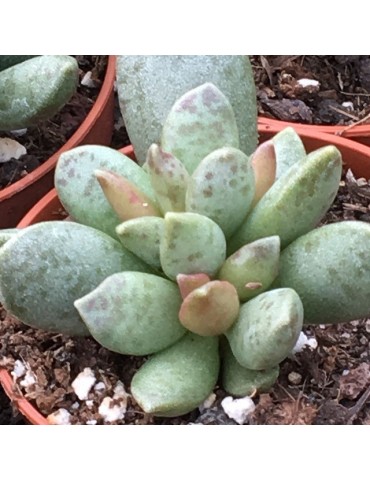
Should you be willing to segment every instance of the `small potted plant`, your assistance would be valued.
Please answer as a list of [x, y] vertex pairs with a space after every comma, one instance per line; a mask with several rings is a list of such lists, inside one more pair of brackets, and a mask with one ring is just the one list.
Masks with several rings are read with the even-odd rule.
[[[9, 132], [37, 125], [51, 118], [69, 101], [76, 91], [79, 80], [79, 66], [75, 58], [70, 56], [52, 56], [0, 56], [0, 90], [1, 94], [0, 117], [0, 131], [5, 132], [0, 136], [6, 139], [3, 144], [16, 143], [14, 139], [8, 140]], [[113, 86], [115, 75], [115, 57], [109, 57], [104, 80], [94, 104], [84, 120], [62, 147], [58, 151], [50, 152], [50, 157], [24, 177], [0, 190], [0, 227], [14, 227], [22, 217], [53, 185], [53, 174], [58, 155], [65, 150], [86, 143], [109, 144], [113, 128], [113, 109], [114, 105]], [[10, 158], [17, 158], [25, 153], [25, 148], [18, 143], [23, 141], [18, 138], [17, 151], [6, 156]], [[0, 155], [1, 162], [5, 162], [5, 156]]]
[[[182, 415], [196, 408], [209, 396], [219, 378], [226, 391], [235, 396], [242, 396], [269, 389], [276, 380], [280, 363], [291, 353], [304, 324], [348, 322], [368, 314], [370, 227], [367, 223], [348, 221], [316, 228], [336, 196], [342, 172], [342, 156], [336, 146], [328, 145], [307, 154], [302, 142], [293, 129], [284, 130], [262, 144], [250, 156], [240, 149], [240, 139], [235, 115], [228, 99], [214, 84], [206, 83], [186, 92], [177, 99], [164, 120], [160, 142], [151, 144], [142, 168], [121, 153], [107, 147], [91, 146], [78, 147], [62, 154], [56, 167], [55, 184], [61, 203], [74, 221], [45, 221], [8, 233], [0, 250], [0, 283], [1, 301], [9, 313], [28, 325], [41, 329], [73, 335], [90, 335], [105, 348], [123, 355], [150, 357], [132, 376], [130, 390], [136, 402], [146, 414], [167, 417]], [[351, 287], [359, 276], [362, 281], [355, 289]]]

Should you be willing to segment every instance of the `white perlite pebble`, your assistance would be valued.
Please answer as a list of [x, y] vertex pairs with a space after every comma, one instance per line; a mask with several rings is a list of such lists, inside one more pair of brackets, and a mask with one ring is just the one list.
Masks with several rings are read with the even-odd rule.
[[49, 424], [56, 425], [70, 425], [70, 419], [71, 415], [66, 409], [62, 408], [60, 408], [60, 409], [55, 412], [54, 412], [47, 417]]
[[93, 88], [97, 87], [97, 83], [92, 77], [92, 72], [90, 71], [88, 71], [84, 76], [81, 81], [81, 85], [85, 86], [88, 88]]
[[26, 372], [26, 367], [22, 361], [20, 360], [16, 360], [14, 364], [14, 367], [11, 373], [11, 375], [13, 378], [15, 380], [24, 376]]
[[224, 398], [221, 403], [221, 405], [227, 416], [232, 419], [237, 423], [241, 425], [245, 423], [248, 417], [255, 409], [255, 405], [252, 399], [248, 396], [243, 398], [234, 399], [230, 396]]
[[19, 159], [23, 155], [27, 153], [27, 151], [25, 147], [15, 140], [8, 138], [0, 138], [0, 163], [4, 163], [12, 159]]
[[127, 401], [128, 395], [126, 391], [122, 382], [118, 381], [114, 389], [114, 393], [113, 397], [105, 397], [99, 407], [99, 413], [103, 418], [105, 422], [112, 422], [123, 419], [125, 415], [127, 408]]
[[96, 378], [93, 372], [90, 368], [85, 368], [75, 379], [72, 383], [72, 387], [77, 396], [80, 400], [88, 400], [88, 395], [91, 389], [96, 382]]
[[303, 78], [304, 79], [300, 79], [296, 82], [303, 88], [307, 88], [310, 87], [319, 88], [320, 86], [320, 82], [316, 80]]
[[36, 376], [31, 370], [27, 370], [23, 380], [21, 381], [20, 382], [20, 386], [26, 388], [36, 383]]
[[307, 337], [304, 332], [301, 332], [295, 346], [294, 347], [292, 351], [292, 355], [294, 355], [303, 351], [303, 350], [306, 346], [312, 350], [316, 349], [318, 345], [317, 341], [314, 337], [310, 338]]
[[352, 102], [348, 101], [346, 101], [341, 104], [344, 108], [348, 108], [348, 109], [353, 111], [354, 109], [354, 104]]

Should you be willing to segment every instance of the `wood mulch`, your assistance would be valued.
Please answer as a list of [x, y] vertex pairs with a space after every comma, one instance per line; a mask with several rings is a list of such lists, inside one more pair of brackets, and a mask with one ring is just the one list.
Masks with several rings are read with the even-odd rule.
[[291, 122], [325, 125], [347, 125], [357, 123], [370, 123], [370, 56], [364, 55], [343, 56], [325, 55], [272, 55], [268, 56], [252, 55], [251, 60], [257, 92], [259, 114], [263, 116]]

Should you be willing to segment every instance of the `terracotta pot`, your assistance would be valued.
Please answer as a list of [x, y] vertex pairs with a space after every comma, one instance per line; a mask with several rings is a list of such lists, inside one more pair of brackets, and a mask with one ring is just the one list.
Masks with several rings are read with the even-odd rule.
[[93, 106], [83, 122], [77, 130], [63, 146], [40, 166], [20, 180], [5, 188], [0, 191], [0, 228], [7, 228], [15, 226], [29, 209], [53, 187], [54, 171], [58, 157], [62, 152], [83, 144], [96, 144], [109, 145], [112, 138], [114, 118], [114, 92], [113, 88], [115, 79], [115, 56], [109, 56], [106, 74], [99, 94]]
[[[327, 134], [309, 133], [306, 131], [298, 131], [308, 152], [328, 144], [334, 144], [341, 150], [345, 163], [345, 167], [351, 168], [356, 176], [370, 178], [370, 147], [365, 146], [356, 142], [340, 137]], [[56, 220], [65, 218], [63, 208], [57, 196], [56, 190], [54, 188], [34, 206], [21, 221], [17, 226], [22, 228], [41, 221]], [[0, 369], [0, 382], [11, 401], [25, 417], [30, 423], [42, 425], [48, 424], [47, 419], [43, 416], [18, 392], [10, 374], [4, 369]], [[265, 125], [259, 125], [259, 132], [261, 141], [266, 141], [280, 130], [277, 126]], [[130, 146], [120, 150], [134, 160], [133, 148]]]
[[370, 145], [370, 124], [356, 125], [349, 127], [349, 125], [308, 125], [300, 123], [282, 121], [260, 116], [258, 119], [258, 125], [267, 125], [276, 126], [280, 129], [290, 126], [299, 129], [305, 129], [308, 134], [313, 134], [316, 132], [320, 134], [330, 134], [354, 140], [365, 145]]

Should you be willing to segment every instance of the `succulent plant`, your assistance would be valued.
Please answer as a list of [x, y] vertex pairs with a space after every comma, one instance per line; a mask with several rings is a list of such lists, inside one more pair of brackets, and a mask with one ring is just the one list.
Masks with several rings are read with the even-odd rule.
[[267, 391], [277, 379], [280, 364], [292, 351], [304, 323], [331, 323], [352, 320], [369, 313], [370, 263], [370, 225], [360, 222], [349, 222], [317, 227], [337, 194], [342, 168], [341, 153], [332, 145], [307, 154], [298, 135], [289, 128], [259, 146], [251, 156], [239, 150], [238, 133], [232, 107], [225, 95], [214, 84], [206, 83], [189, 90], [176, 100], [164, 122], [161, 143], [149, 146], [145, 164], [141, 167], [124, 155], [107, 147], [83, 145], [61, 155], [56, 169], [55, 184], [62, 203], [75, 222], [56, 221], [40, 223], [19, 231], [4, 232], [0, 256], [0, 299], [9, 312], [30, 326], [79, 335], [90, 334], [104, 347], [124, 355], [151, 356], [133, 376], [130, 392], [145, 412], [164, 417], [182, 415], [194, 409], [209, 396], [219, 379], [226, 390], [234, 396], [250, 395], [254, 390]]
[[0, 130], [7, 131], [33, 126], [39, 122], [49, 119], [59, 111], [70, 99], [76, 90], [78, 82], [78, 63], [72, 56], [44, 55], [46, 56], [0, 56]]

